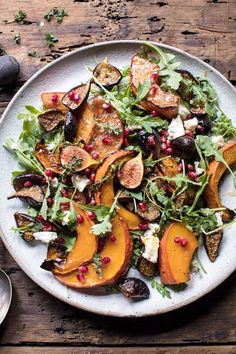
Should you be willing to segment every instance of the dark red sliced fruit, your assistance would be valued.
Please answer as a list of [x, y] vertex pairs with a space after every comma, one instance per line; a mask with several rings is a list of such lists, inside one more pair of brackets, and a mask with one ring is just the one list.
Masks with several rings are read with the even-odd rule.
[[38, 115], [38, 119], [41, 126], [47, 131], [51, 131], [58, 127], [63, 121], [64, 119], [64, 115], [62, 112], [62, 111], [55, 109], [51, 109]]

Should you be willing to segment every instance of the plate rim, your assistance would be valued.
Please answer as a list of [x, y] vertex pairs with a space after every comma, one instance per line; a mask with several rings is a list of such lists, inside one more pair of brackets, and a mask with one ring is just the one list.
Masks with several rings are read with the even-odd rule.
[[[221, 275], [214, 284], [206, 288], [201, 292], [195, 295], [191, 296], [186, 300], [178, 304], [173, 304], [168, 307], [154, 311], [153, 313], [141, 314], [136, 313], [127, 315], [116, 311], [111, 310], [111, 312], [105, 312], [101, 309], [92, 309], [88, 306], [79, 304], [69, 298], [61, 296], [46, 284], [41, 284], [41, 282], [34, 279], [34, 274], [30, 272], [29, 268], [26, 267], [17, 256], [4, 234], [0, 224], [0, 236], [5, 246], [12, 257], [28, 277], [40, 287], [53, 296], [62, 301], [70, 305], [82, 310], [101, 315], [113, 317], [129, 318], [148, 317], [170, 312], [171, 311], [179, 309], [201, 298], [213, 290], [225, 281], [236, 269], [236, 265], [225, 274]], [[36, 79], [42, 73], [52, 66], [64, 60], [69, 57], [92, 48], [100, 47], [105, 45], [110, 46], [118, 44], [125, 44], [129, 43], [142, 45], [148, 42], [168, 50], [173, 50], [201, 64], [209, 70], [219, 76], [234, 93], [236, 96], [236, 88], [230, 83], [228, 79], [216, 69], [201, 59], [181, 49], [160, 42], [140, 40], [112, 40], [110, 41], [105, 41], [99, 42], [82, 47], [65, 54], [44, 66], [40, 69], [30, 78], [24, 84], [13, 97], [7, 106], [0, 121], [0, 129], [8, 114], [15, 102], [28, 85]]]

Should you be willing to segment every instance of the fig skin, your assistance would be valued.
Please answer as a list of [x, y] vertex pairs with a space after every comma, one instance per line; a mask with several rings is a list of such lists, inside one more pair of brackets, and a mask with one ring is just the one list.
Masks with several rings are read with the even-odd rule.
[[[138, 145], [142, 148], [141, 149], [149, 155], [152, 153], [154, 159], [156, 160], [159, 158], [160, 154], [160, 147], [161, 141], [158, 132], [154, 131], [150, 134], [149, 133], [148, 134], [146, 130], [142, 129], [137, 132], [137, 136], [136, 137]], [[155, 142], [155, 145], [152, 146], [149, 142], [150, 137], [153, 137]]]
[[41, 126], [48, 132], [53, 130], [59, 126], [63, 121], [64, 119], [64, 115], [60, 110], [52, 109], [51, 109], [38, 115], [38, 119]]
[[[16, 212], [14, 215], [17, 227], [20, 228], [26, 226], [30, 224], [35, 224], [36, 221], [35, 218], [34, 218], [29, 215], [22, 213]], [[30, 241], [34, 240], [33, 232], [29, 229], [29, 230], [24, 231], [21, 235], [25, 241], [29, 242]]]
[[119, 83], [122, 78], [122, 74], [121, 73], [116, 67], [112, 65], [105, 59], [103, 62], [98, 64], [95, 68], [93, 72], [94, 77], [98, 80], [100, 84], [101, 84], [107, 89], [112, 89], [115, 85]]
[[185, 135], [172, 140], [172, 144], [174, 151], [174, 155], [187, 160], [191, 159], [191, 158], [195, 152], [196, 148], [195, 145], [194, 138]]
[[141, 300], [148, 299], [150, 295], [150, 292], [146, 284], [146, 283], [139, 279], [137, 278], [132, 277], [120, 280], [117, 284], [117, 288], [122, 292], [125, 297], [131, 298], [135, 300]]
[[77, 132], [78, 120], [76, 115], [74, 112], [68, 111], [70, 112], [67, 112], [65, 117], [64, 134], [65, 140], [71, 142], [75, 139]]
[[[73, 88], [66, 93], [62, 98], [62, 104], [63, 104], [72, 111], [75, 111], [86, 101], [89, 94], [90, 88], [90, 80], [89, 82], [82, 84], [79, 85]], [[70, 96], [74, 91], [74, 95], [78, 95], [78, 101], [71, 99]]]
[[155, 220], [160, 217], [160, 212], [158, 208], [152, 203], [150, 202], [145, 202], [146, 208], [143, 212], [141, 209], [137, 208], [137, 214], [143, 218], [144, 219], [150, 222]]
[[16, 191], [18, 191], [23, 188], [24, 188], [24, 183], [28, 181], [29, 181], [34, 185], [42, 185], [43, 180], [44, 178], [42, 175], [34, 173], [29, 173], [25, 174], [22, 174], [15, 177], [13, 181], [13, 186]]
[[141, 184], [143, 177], [144, 173], [144, 169], [141, 152], [139, 155], [138, 155], [134, 158], [127, 161], [123, 166], [120, 172], [119, 181], [121, 185], [129, 189], [135, 189]]
[[157, 271], [157, 263], [154, 263], [148, 260], [141, 255], [138, 260], [137, 267], [138, 271], [144, 275], [148, 277], [150, 277], [154, 276]]

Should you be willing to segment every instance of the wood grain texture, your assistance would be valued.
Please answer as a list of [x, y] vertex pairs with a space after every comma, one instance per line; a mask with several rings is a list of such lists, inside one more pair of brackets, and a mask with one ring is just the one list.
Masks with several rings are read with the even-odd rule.
[[[227, 77], [232, 83], [236, 84], [235, 48], [236, 44], [236, 11], [235, 0], [166, 0], [162, 1], [152, 0], [66, 0], [16, 1], [8, 0], [7, 5], [5, 1], [0, 1], [0, 47], [17, 58], [22, 66], [17, 87], [0, 90], [0, 116], [19, 87], [39, 69], [47, 63], [64, 54], [82, 46], [100, 41], [116, 39], [137, 39], [158, 41], [175, 46], [201, 58], [212, 65]], [[18, 353], [78, 353], [124, 353], [193, 354], [202, 353], [212, 354], [235, 353], [236, 333], [236, 273], [214, 291], [192, 305], [165, 315], [141, 319], [118, 319], [95, 315], [71, 307], [52, 297], [30, 280], [19, 268], [0, 242], [0, 266], [7, 271], [13, 282], [13, 300], [8, 317], [0, 327], [0, 354]], [[42, 16], [55, 6], [67, 9], [69, 14], [60, 26], [54, 19], [48, 24]], [[2, 21], [6, 19], [11, 20], [21, 7], [27, 14], [28, 25], [12, 24], [4, 25]], [[51, 50], [47, 46], [44, 37], [49, 30], [60, 40]], [[12, 36], [18, 31], [21, 35], [21, 45], [16, 45]], [[32, 58], [28, 56], [28, 51], [38, 50], [41, 58]], [[39, 23], [44, 20], [44, 27], [40, 30]], [[36, 346], [44, 344], [50, 346], [42, 348]], [[166, 346], [160, 349], [150, 347]], [[142, 347], [126, 348], [134, 345]]]

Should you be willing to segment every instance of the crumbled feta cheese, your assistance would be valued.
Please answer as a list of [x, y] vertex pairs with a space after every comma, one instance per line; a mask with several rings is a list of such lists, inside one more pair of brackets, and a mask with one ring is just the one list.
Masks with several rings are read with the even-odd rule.
[[78, 191], [83, 192], [86, 187], [90, 182], [90, 181], [87, 177], [78, 175], [73, 175], [71, 179], [72, 181], [72, 185], [73, 183], [74, 189], [75, 187]]
[[180, 116], [179, 114], [176, 118], [172, 119], [172, 120], [168, 128], [169, 139], [170, 138], [172, 140], [184, 135], [185, 133], [184, 127]]
[[65, 212], [64, 210], [64, 216], [61, 222], [63, 226], [70, 224], [69, 223], [70, 210], [66, 210]]
[[222, 135], [217, 135], [219, 136], [212, 136], [211, 139], [212, 137], [212, 142], [218, 147], [223, 147], [225, 143], [224, 138]]
[[200, 162], [199, 161], [195, 161], [194, 163], [195, 171], [198, 176], [202, 174], [204, 171], [204, 169], [199, 167]]
[[197, 118], [194, 118], [184, 121], [184, 126], [186, 130], [190, 130], [190, 131], [194, 132], [198, 124], [198, 120]]
[[46, 145], [48, 150], [52, 151], [55, 147], [57, 145], [53, 142], [50, 143]]
[[179, 107], [179, 114], [182, 120], [185, 120], [186, 118], [190, 113], [190, 111], [182, 104], [180, 104]]
[[50, 242], [54, 240], [58, 237], [56, 232], [46, 231], [40, 231], [42, 232], [37, 232], [33, 233], [33, 235], [36, 241], [37, 240], [38, 240], [44, 243], [49, 244]]
[[223, 226], [222, 215], [222, 213], [220, 212], [216, 212], [215, 214], [217, 222], [217, 225], [218, 227]]
[[131, 125], [127, 125], [129, 126], [127, 128], [131, 131], [139, 130], [142, 129], [142, 126], [138, 124], [134, 125], [135, 124]]
[[157, 263], [158, 256], [159, 242], [159, 238], [156, 236], [145, 236], [144, 239], [145, 250], [143, 254], [142, 255], [143, 257], [153, 263]]
[[51, 179], [51, 184], [53, 188], [57, 188], [57, 187], [59, 183], [58, 179], [55, 177]]

